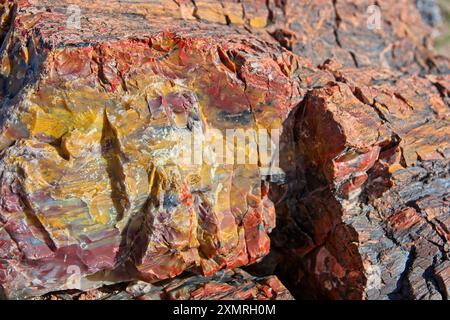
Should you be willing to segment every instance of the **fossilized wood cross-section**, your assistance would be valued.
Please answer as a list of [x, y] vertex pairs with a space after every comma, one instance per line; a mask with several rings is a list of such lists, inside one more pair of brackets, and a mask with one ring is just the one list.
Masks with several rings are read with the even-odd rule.
[[[2, 241], [0, 279], [6, 292], [13, 298], [71, 287], [72, 268], [81, 275], [81, 288], [97, 283], [137, 277], [150, 281], [171, 278], [190, 268], [209, 275], [223, 268], [233, 268], [260, 260], [269, 250], [269, 233], [275, 226], [275, 210], [267, 195], [268, 185], [262, 184], [258, 161], [251, 164], [227, 162], [184, 165], [179, 160], [188, 147], [183, 137], [197, 129], [201, 135], [212, 129], [224, 134], [227, 129], [281, 129], [283, 120], [298, 101], [299, 92], [287, 71], [294, 58], [279, 48], [232, 29], [194, 22], [187, 24], [182, 20], [163, 19], [154, 22], [113, 10], [103, 12], [102, 19], [110, 18], [113, 24], [107, 31], [99, 18], [99, 7], [83, 6], [83, 15], [92, 23], [79, 30], [71, 30], [61, 25], [65, 18], [64, 6], [46, 9], [23, 1], [16, 4], [7, 2], [3, 6], [4, 34], [1, 148], [1, 237]], [[117, 271], [111, 275], [97, 273], [112, 270]]]
[[[185, 283], [185, 298], [244, 297], [259, 298], [291, 297], [276, 278], [255, 278], [236, 268], [262, 261], [251, 272], [277, 275], [296, 297], [342, 299], [410, 298], [419, 299], [449, 298], [449, 98], [449, 60], [432, 52], [431, 30], [421, 19], [412, 0], [371, 1], [307, 0], [190, 0], [112, 1], [0, 0], [0, 293], [10, 298], [24, 298], [72, 288], [95, 291], [104, 284], [141, 280], [149, 291], [131, 295], [132, 286], [121, 292], [125, 298], [150, 298], [180, 294], [171, 285]], [[258, 132], [279, 132], [279, 171], [267, 178], [262, 141]], [[229, 131], [245, 133], [250, 144], [239, 145], [239, 140], [221, 140]], [[239, 154], [246, 156], [254, 161], [238, 162]], [[182, 272], [196, 273], [187, 279]], [[223, 155], [231, 154], [231, 163]]]

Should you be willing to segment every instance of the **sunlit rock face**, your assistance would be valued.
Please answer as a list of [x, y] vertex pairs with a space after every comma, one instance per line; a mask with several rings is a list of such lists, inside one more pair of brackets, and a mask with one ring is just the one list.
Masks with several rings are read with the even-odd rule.
[[341, 80], [309, 92], [292, 118], [292, 134], [296, 143], [297, 177], [275, 193], [288, 194], [285, 202], [277, 202], [277, 228], [272, 236], [272, 254], [259, 268], [278, 272], [293, 294], [299, 297], [322, 299], [446, 299], [449, 286], [448, 275], [449, 230], [450, 214], [448, 202], [450, 181], [449, 106], [447, 98], [449, 76], [421, 76], [395, 77], [387, 70], [363, 69], [348, 69], [331, 63], [323, 66]]
[[[274, 204], [267, 198], [268, 186], [261, 179], [259, 154], [253, 164], [210, 160], [215, 149], [209, 148], [201, 162], [180, 161], [193, 149], [197, 139], [203, 138], [208, 146], [228, 129], [281, 129], [283, 120], [298, 101], [299, 91], [288, 71], [295, 58], [276, 47], [254, 39], [249, 34], [238, 35], [228, 30], [200, 24], [189, 26], [179, 23], [153, 25], [148, 21], [119, 20], [107, 36], [97, 24], [73, 31], [57, 28], [62, 17], [57, 10], [32, 12], [37, 8], [24, 6], [20, 8], [9, 6], [3, 19], [10, 20], [5, 38], [7, 49], [2, 53], [10, 68], [4, 71], [1, 142], [1, 256], [0, 280], [9, 297], [21, 297], [70, 288], [74, 276], [81, 275], [81, 288], [116, 279], [140, 278], [149, 281], [171, 278], [190, 268], [208, 276], [223, 268], [233, 268], [258, 261], [268, 253], [270, 242], [268, 234], [275, 226]], [[235, 142], [223, 144], [224, 150], [233, 149]], [[98, 39], [91, 33], [94, 28], [105, 39]], [[248, 154], [247, 145], [236, 146]], [[185, 140], [195, 131], [193, 141]], [[22, 87], [14, 87], [22, 79]], [[94, 11], [84, 13], [94, 16]]]
[[[0, 297], [27, 298], [72, 288], [100, 295], [99, 286], [129, 282], [116, 298], [239, 298], [270, 299], [291, 297], [277, 278], [268, 275], [276, 274], [296, 297], [336, 299], [440, 299], [448, 297], [449, 181], [449, 60], [433, 53], [430, 39], [431, 29], [425, 25], [411, 0], [384, 1], [368, 11], [374, 1], [159, 0], [127, 3], [116, 1], [1, 0], [0, 37]], [[261, 262], [252, 271], [269, 277], [255, 278], [236, 268]], [[274, 151], [280, 155], [273, 168], [267, 154]], [[264, 131], [276, 144], [268, 151]], [[245, 137], [227, 140], [229, 131]]]

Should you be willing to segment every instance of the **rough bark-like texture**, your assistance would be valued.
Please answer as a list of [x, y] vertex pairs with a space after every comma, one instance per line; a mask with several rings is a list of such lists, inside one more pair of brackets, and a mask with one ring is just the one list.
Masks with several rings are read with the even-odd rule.
[[[274, 251], [263, 265], [273, 271], [277, 271], [294, 294], [300, 297], [342, 299], [447, 299], [449, 287], [449, 190], [450, 182], [449, 107], [445, 92], [448, 88], [448, 76], [423, 78], [417, 76], [394, 78], [387, 73], [374, 70], [339, 69], [328, 63], [324, 68], [330, 70], [338, 80], [322, 88], [310, 91], [298, 109], [293, 115], [292, 138], [296, 143], [295, 155], [297, 171], [288, 185], [280, 187], [272, 198], [277, 199], [281, 193], [287, 194], [277, 207], [278, 227], [273, 237]], [[441, 93], [436, 87], [436, 83], [441, 83]], [[287, 163], [285, 167], [293, 167], [293, 163]]]
[[[448, 298], [449, 278], [448, 246], [449, 228], [449, 61], [433, 53], [430, 38], [431, 30], [421, 19], [412, 0], [381, 1], [177, 0], [156, 0], [132, 3], [106, 1], [2, 0], [0, 24], [1, 59], [0, 78], [0, 287], [8, 298], [24, 298], [67, 289], [88, 290], [106, 284], [135, 280], [154, 282], [177, 277], [187, 270], [213, 278], [191, 277], [182, 292], [171, 289], [186, 281], [178, 278], [164, 285], [155, 284], [142, 298], [218, 298], [217, 288], [228, 288], [221, 298], [290, 298], [274, 277], [261, 284], [238, 271], [220, 271], [259, 262], [270, 250], [269, 233], [274, 229], [271, 254], [252, 271], [277, 274], [297, 297], [343, 299], [410, 298], [421, 299]], [[195, 130], [212, 146], [219, 136], [206, 134], [207, 130], [250, 129], [281, 129], [281, 175], [268, 178], [261, 172], [262, 160], [248, 165], [186, 165], [179, 159], [192, 146], [182, 138]], [[368, 27], [368, 6], [377, 4], [381, 7], [381, 28]], [[68, 27], [69, 3], [81, 7], [81, 28]], [[118, 288], [117, 297], [138, 297]], [[269, 286], [277, 293], [269, 297]]]
[[[262, 36], [267, 33], [282, 45], [297, 54], [309, 59], [316, 65], [320, 64], [331, 58], [337, 59], [346, 66], [362, 67], [369, 66], [380, 66], [406, 73], [429, 72], [448, 72], [448, 65], [444, 58], [434, 55], [430, 49], [431, 29], [425, 25], [415, 7], [409, 0], [395, 1], [372, 1], [368, 0], [360, 1], [325, 0], [313, 1], [268, 1], [267, 9], [259, 9], [261, 15], [267, 14], [267, 18], [263, 24], [266, 28], [262, 31], [254, 27], [252, 32]], [[375, 5], [379, 6], [379, 13], [368, 8]]]
[[213, 276], [209, 277], [204, 277], [196, 275], [179, 277], [168, 282], [152, 284], [139, 281], [130, 283], [127, 285], [122, 284], [91, 290], [86, 292], [72, 291], [59, 292], [51, 293], [35, 299], [54, 300], [170, 300], [292, 300], [293, 298], [280, 281], [274, 276], [259, 278], [254, 278], [247, 273], [239, 269], [229, 270], [220, 271]]

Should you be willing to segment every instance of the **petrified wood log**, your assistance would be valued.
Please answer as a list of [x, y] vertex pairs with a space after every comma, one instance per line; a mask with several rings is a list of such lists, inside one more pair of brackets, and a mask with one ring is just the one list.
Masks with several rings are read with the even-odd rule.
[[[433, 53], [430, 38], [431, 30], [421, 19], [411, 0], [380, 1], [381, 28], [367, 28], [367, 8], [376, 1], [156, 0], [129, 3], [110, 1], [1, 0], [0, 25], [1, 56], [0, 85], [0, 288], [8, 298], [25, 298], [67, 289], [89, 290], [107, 284], [140, 279], [148, 283], [174, 278], [163, 285], [147, 285], [151, 290], [141, 296], [119, 290], [116, 298], [218, 298], [217, 288], [224, 288], [222, 298], [246, 297], [248, 287], [252, 298], [287, 298], [291, 297], [274, 277], [259, 285], [241, 271], [221, 271], [259, 262], [270, 250], [269, 233], [277, 226], [272, 236], [272, 252], [254, 271], [278, 275], [297, 297], [344, 299], [405, 298], [448, 298], [449, 281], [448, 242], [449, 230], [449, 65], [448, 60]], [[193, 147], [183, 137], [195, 131], [212, 146], [219, 137], [206, 132], [224, 134], [227, 129], [281, 129], [280, 152], [282, 175], [265, 176], [261, 154], [253, 164], [219, 164], [205, 160], [199, 165], [182, 162], [182, 154]], [[69, 25], [70, 5], [77, 5], [81, 13], [79, 26]], [[186, 270], [200, 274], [186, 281], [178, 277]], [[171, 288], [187, 285], [181, 293]]]
[[[390, 76], [388, 71], [341, 69], [330, 63], [322, 67], [336, 75], [336, 81], [321, 88], [311, 90], [292, 116], [292, 139], [296, 142], [295, 149], [289, 151], [294, 154], [296, 171], [287, 185], [281, 186], [272, 198], [277, 200], [277, 228], [273, 238], [273, 254], [265, 262], [265, 267], [284, 275], [283, 279], [295, 296], [312, 298], [353, 299], [407, 298], [412, 299], [447, 299], [449, 287], [449, 242], [450, 237], [449, 186], [450, 182], [449, 105], [442, 93], [449, 89], [448, 84], [449, 76], [425, 77], [414, 76], [397, 78]], [[293, 167], [293, 163], [285, 163], [286, 168]]]
[[[109, 279], [142, 279], [153, 281], [174, 277], [190, 267], [208, 276], [223, 268], [233, 268], [258, 261], [269, 252], [269, 232], [274, 228], [275, 214], [273, 205], [267, 196], [267, 185], [262, 184], [258, 164], [221, 164], [181, 165], [180, 156], [187, 147], [182, 136], [196, 129], [202, 133], [211, 128], [224, 132], [228, 129], [279, 128], [299, 95], [292, 79], [281, 68], [289, 68], [293, 56], [278, 47], [262, 42], [248, 34], [239, 34], [236, 30], [207, 24], [169, 19], [155, 22], [118, 10], [102, 11], [100, 6], [83, 6], [83, 17], [93, 23], [72, 33], [63, 26], [65, 14], [64, 7], [42, 5], [48, 2], [5, 4], [4, 20], [8, 22], [4, 43], [4, 99], [2, 104], [1, 213], [1, 281], [8, 297], [24, 297], [66, 288], [73, 269], [82, 278], [81, 287], [85, 289]], [[101, 22], [107, 18], [116, 19], [108, 33]], [[113, 270], [115, 274], [95, 273]]]
[[85, 292], [73, 291], [55, 292], [34, 299], [57, 300], [170, 300], [292, 300], [293, 298], [280, 281], [274, 276], [259, 278], [254, 278], [244, 271], [239, 269], [232, 270], [223, 270], [210, 277], [204, 277], [197, 275], [187, 275], [178, 277], [169, 281], [152, 284], [146, 282], [138, 281], [129, 283], [127, 286], [117, 285], [95, 289]]

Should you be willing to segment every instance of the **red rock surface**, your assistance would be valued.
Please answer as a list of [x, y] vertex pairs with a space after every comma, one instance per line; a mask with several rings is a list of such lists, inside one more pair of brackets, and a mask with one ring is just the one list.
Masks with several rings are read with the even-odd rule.
[[[184, 164], [180, 161], [183, 151], [192, 146], [184, 143], [183, 136], [197, 129], [204, 135], [213, 128], [224, 134], [227, 129], [281, 128], [283, 120], [298, 101], [299, 91], [287, 70], [296, 58], [276, 46], [224, 27], [169, 19], [155, 23], [119, 10], [105, 11], [98, 3], [83, 6], [83, 19], [92, 19], [92, 24], [76, 31], [65, 29], [64, 6], [40, 6], [48, 3], [30, 1], [7, 7], [3, 20], [10, 20], [4, 42], [4, 66], [9, 65], [3, 85], [2, 128], [0, 135], [3, 151], [1, 159], [1, 249], [0, 280], [8, 298], [22, 298], [73, 287], [72, 277], [81, 277], [75, 288], [87, 289], [119, 280], [142, 279], [150, 282], [175, 277], [188, 268], [209, 276], [221, 269], [231, 269], [259, 261], [270, 249], [269, 233], [275, 226], [274, 204], [267, 198], [268, 184], [262, 184], [258, 164]], [[108, 33], [103, 33], [104, 24], [98, 21], [100, 11], [102, 17], [119, 17]]]
[[[338, 81], [309, 92], [294, 116], [293, 136], [296, 142], [297, 176], [278, 192], [288, 193], [287, 200], [277, 205], [278, 227], [273, 237], [274, 254], [265, 263], [273, 268], [281, 268], [285, 283], [296, 283], [291, 289], [293, 293], [303, 297], [339, 299], [447, 299], [448, 280], [445, 276], [448, 264], [449, 214], [449, 106], [441, 86], [425, 77], [416, 76], [396, 78], [376, 70], [366, 69], [361, 77], [361, 70], [341, 69], [330, 63], [322, 67], [331, 71]], [[291, 273], [291, 269], [297, 269], [298, 273]], [[445, 82], [446, 76], [441, 78], [441, 83]]]
[[275, 276], [271, 276], [262, 278], [256, 278], [251, 276], [243, 270], [236, 269], [232, 271], [230, 270], [221, 271], [210, 277], [203, 277], [198, 275], [184, 276], [179, 277], [169, 282], [152, 284], [140, 281], [132, 282], [127, 285], [116, 285], [92, 290], [85, 292], [75, 291], [55, 292], [35, 299], [41, 300], [292, 300], [293, 298], [287, 290]]
[[[124, 298], [291, 298], [275, 277], [260, 281], [238, 271], [218, 271], [252, 264], [270, 255], [251, 271], [278, 275], [296, 297], [340, 299], [448, 299], [449, 175], [449, 61], [433, 53], [429, 30], [410, 0], [377, 2], [381, 10], [381, 29], [367, 29], [367, 9], [374, 1], [185, 0], [133, 2], [106, 1], [2, 0], [0, 24], [1, 61], [0, 82], [0, 287], [7, 298], [27, 298], [65, 289], [87, 290], [86, 297], [101, 298], [101, 285], [134, 280], [146, 281], [150, 292], [137, 296], [119, 287], [111, 297]], [[281, 129], [280, 157], [283, 174], [267, 177], [260, 173], [260, 164], [186, 166], [179, 160], [186, 147], [183, 134], [198, 128], [204, 133], [209, 129]], [[81, 7], [80, 29], [67, 26], [71, 4]], [[195, 276], [185, 279], [179, 277], [186, 270], [210, 277]]]

